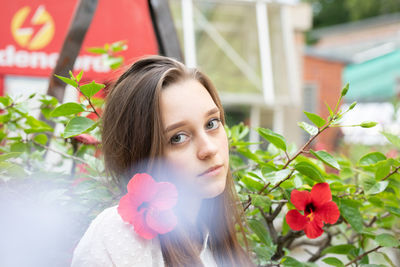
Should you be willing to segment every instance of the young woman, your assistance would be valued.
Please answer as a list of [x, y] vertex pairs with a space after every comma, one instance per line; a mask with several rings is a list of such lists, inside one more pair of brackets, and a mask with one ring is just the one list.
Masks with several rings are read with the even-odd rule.
[[144, 172], [153, 173], [156, 181], [167, 165], [176, 175], [167, 179], [178, 188], [178, 222], [173, 231], [148, 240], [137, 235], [130, 224], [125, 223], [121, 218], [116, 207], [107, 208], [94, 220], [75, 250], [72, 266], [248, 266], [252, 266], [250, 259], [237, 240], [237, 224], [244, 237], [241, 221], [241, 211], [229, 169], [229, 155], [227, 138], [224, 128], [224, 112], [215, 88], [207, 77], [198, 70], [186, 68], [182, 63], [166, 57], [150, 56], [135, 62], [118, 80], [108, 95], [104, 113], [102, 138], [106, 170], [123, 189], [135, 173]]

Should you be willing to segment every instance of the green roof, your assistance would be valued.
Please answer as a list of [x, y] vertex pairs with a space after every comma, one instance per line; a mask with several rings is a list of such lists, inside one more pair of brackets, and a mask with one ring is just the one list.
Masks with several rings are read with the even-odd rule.
[[396, 79], [400, 79], [400, 50], [395, 50], [395, 51], [368, 61], [358, 64], [350, 64], [345, 67], [342, 74], [343, 84], [350, 82], [350, 89], [345, 99], [349, 102], [354, 101], [377, 102], [390, 100], [396, 93]]

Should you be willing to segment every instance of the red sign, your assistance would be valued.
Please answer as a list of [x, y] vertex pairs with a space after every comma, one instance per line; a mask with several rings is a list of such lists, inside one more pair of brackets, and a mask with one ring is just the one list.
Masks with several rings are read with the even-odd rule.
[[[48, 0], [0, 0], [3, 7], [0, 12], [0, 75], [11, 74], [29, 76], [49, 76], [56, 64], [58, 56], [78, 2], [77, 0], [60, 1]], [[141, 56], [158, 53], [157, 42], [153, 28], [147, 0], [98, 0], [98, 5], [91, 25], [87, 33], [80, 53], [75, 63], [74, 70], [78, 71], [83, 70], [85, 78], [103, 80], [111, 70], [102, 63], [102, 57], [86, 51], [88, 47], [101, 47], [105, 44], [123, 40], [127, 41], [128, 49], [121, 54], [128, 63]]]

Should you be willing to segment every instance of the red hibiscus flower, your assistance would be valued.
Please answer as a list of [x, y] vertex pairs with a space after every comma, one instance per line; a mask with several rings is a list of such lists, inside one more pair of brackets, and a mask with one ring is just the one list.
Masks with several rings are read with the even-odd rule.
[[94, 137], [88, 134], [81, 134], [76, 136], [75, 135], [74, 139], [81, 143], [86, 144], [93, 145], [97, 145], [101, 143]]
[[141, 173], [134, 176], [127, 185], [128, 193], [121, 198], [118, 207], [118, 212], [124, 221], [132, 224], [136, 233], [146, 239], [151, 239], [160, 234], [164, 234], [173, 230], [177, 223], [177, 218], [171, 209], [176, 205], [177, 199], [177, 190], [173, 184], [166, 182], [155, 182], [151, 176], [145, 173]]
[[[290, 210], [286, 216], [286, 220], [290, 228], [296, 231], [304, 230], [307, 237], [311, 239], [319, 237], [323, 232], [324, 221], [326, 223], [333, 224], [338, 220], [340, 213], [336, 203], [332, 201], [332, 196], [328, 183], [320, 183], [313, 186], [311, 192], [294, 190], [291, 193], [291, 201], [297, 210]], [[298, 211], [303, 211], [303, 214], [302, 214]]]

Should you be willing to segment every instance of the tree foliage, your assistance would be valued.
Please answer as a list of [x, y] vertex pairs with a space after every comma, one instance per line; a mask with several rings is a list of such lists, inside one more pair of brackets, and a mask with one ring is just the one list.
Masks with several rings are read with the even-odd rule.
[[313, 9], [314, 16], [313, 21], [314, 28], [319, 28], [354, 21], [356, 21], [381, 15], [394, 13], [396, 12], [400, 12], [400, 2], [397, 0], [347, 0], [302, 0], [311, 4]]

